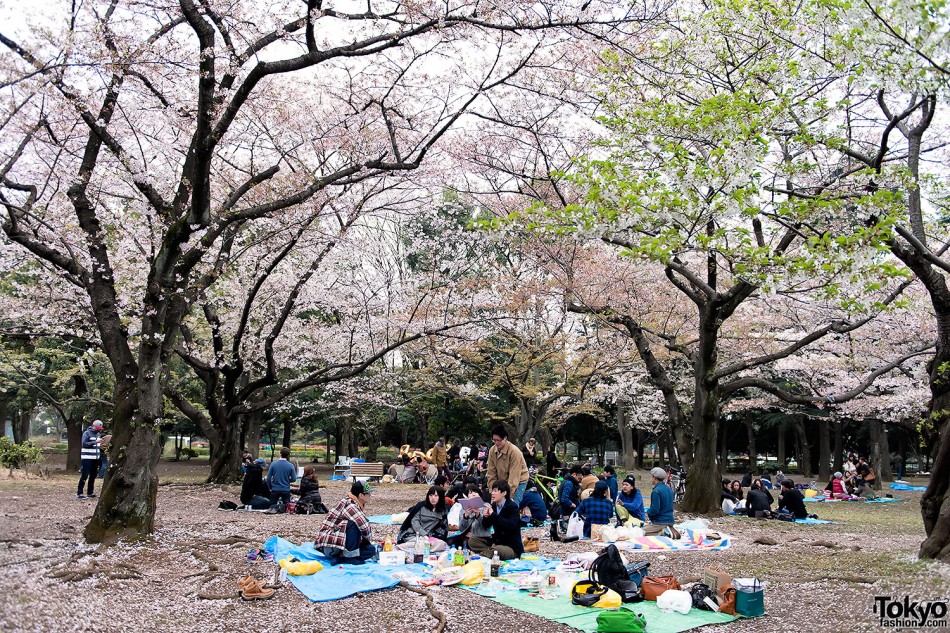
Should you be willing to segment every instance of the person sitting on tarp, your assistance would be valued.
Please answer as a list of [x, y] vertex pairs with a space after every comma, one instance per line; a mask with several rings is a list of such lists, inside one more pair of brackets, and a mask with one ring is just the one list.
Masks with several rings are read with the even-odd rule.
[[560, 517], [566, 520], [577, 507], [579, 503], [579, 484], [581, 477], [582, 471], [580, 466], [575, 465], [571, 467], [568, 475], [561, 484], [558, 494], [558, 503], [552, 504], [551, 511], [551, 517], [556, 518]]
[[768, 470], [763, 470], [760, 480], [760, 488], [769, 490], [773, 489], [773, 485], [770, 474]]
[[604, 481], [608, 484], [609, 498], [613, 503], [618, 499], [618, 482], [615, 469], [611, 464], [604, 467]]
[[803, 519], [808, 517], [808, 513], [805, 508], [804, 497], [800, 490], [795, 489], [794, 482], [787, 478], [782, 481], [778, 504], [778, 513], [790, 514], [796, 519]]
[[448, 536], [447, 509], [445, 501], [445, 490], [434, 485], [429, 488], [425, 498], [413, 515], [407, 527], [401, 529], [397, 536], [397, 542], [404, 551], [412, 551], [418, 538], [429, 538], [432, 551], [438, 551], [444, 548], [444, 544]]
[[542, 525], [548, 516], [547, 507], [543, 499], [534, 482], [529, 481], [528, 486], [523, 495], [519, 508], [521, 512], [522, 522], [525, 524], [530, 524], [535, 526]]
[[626, 476], [621, 485], [616, 502], [616, 512], [619, 520], [622, 525], [634, 526], [639, 527], [645, 522], [645, 512], [643, 498], [641, 492], [637, 489], [634, 476], [631, 474]]
[[469, 547], [473, 552], [491, 558], [496, 551], [501, 560], [509, 560], [520, 557], [525, 552], [521, 535], [520, 517], [518, 506], [510, 499], [511, 491], [507, 480], [500, 480], [493, 483], [491, 489], [491, 505], [482, 509], [482, 523], [485, 528], [490, 528], [494, 530], [493, 535], [490, 539], [474, 536], [469, 538]]
[[651, 522], [643, 528], [647, 536], [666, 534], [672, 538], [677, 539], [681, 536], [674, 526], [675, 519], [673, 510], [674, 498], [673, 491], [666, 482], [668, 474], [663, 468], [655, 467], [650, 471], [651, 481], [654, 487], [651, 496], [651, 505], [647, 513]]
[[241, 503], [246, 506], [250, 506], [254, 509], [265, 510], [271, 507], [270, 496], [270, 491], [263, 479], [263, 469], [268, 465], [263, 457], [259, 457], [251, 463], [247, 465], [242, 485], [240, 497]]
[[[475, 537], [485, 540], [490, 540], [492, 535], [491, 529], [483, 524], [484, 515], [481, 509], [465, 509], [461, 503], [457, 503], [450, 512], [449, 523], [449, 530], [459, 533], [450, 537], [447, 543], [451, 546], [460, 547], [471, 538]], [[470, 499], [480, 499], [484, 505], [488, 503], [487, 494], [475, 484], [471, 484], [466, 487], [465, 498]], [[452, 523], [453, 519], [450, 513], [458, 508], [458, 523]]]
[[763, 487], [761, 479], [754, 479], [747, 496], [746, 507], [747, 516], [752, 518], [761, 517], [766, 517], [770, 516], [771, 506], [774, 500], [769, 490]]
[[313, 466], [309, 465], [304, 467], [303, 476], [300, 481], [299, 492], [300, 496], [296, 503], [298, 507], [297, 513], [304, 513], [302, 509], [309, 505], [311, 506], [310, 513], [326, 514], [328, 511], [322, 502], [318, 479]]
[[360, 564], [376, 555], [376, 550], [371, 540], [371, 525], [365, 512], [365, 508], [370, 499], [371, 491], [369, 483], [356, 482], [351, 485], [349, 494], [345, 497], [327, 514], [314, 541], [314, 548], [330, 558], [333, 565], [344, 563]]
[[579, 488], [580, 492], [580, 500], [582, 501], [591, 495], [596, 484], [600, 479], [597, 475], [593, 474], [591, 466], [589, 464], [585, 464], [582, 468], [581, 472], [582, 476], [580, 480]]
[[722, 478], [721, 483], [720, 498], [722, 511], [726, 514], [732, 514], [738, 501], [738, 500], [732, 493], [731, 489], [732, 481], [727, 478]]
[[609, 491], [608, 484], [604, 481], [597, 481], [590, 497], [582, 501], [577, 509], [578, 515], [584, 519], [584, 538], [591, 538], [591, 525], [607, 525], [615, 515], [614, 505], [608, 497]]
[[844, 474], [839, 471], [834, 473], [833, 477], [825, 488], [826, 495], [833, 498], [845, 500], [852, 498], [848, 492], [845, 483]]

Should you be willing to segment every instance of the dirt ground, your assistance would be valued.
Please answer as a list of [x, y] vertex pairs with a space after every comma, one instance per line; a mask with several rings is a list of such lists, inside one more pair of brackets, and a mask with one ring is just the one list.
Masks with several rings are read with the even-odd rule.
[[[243, 602], [236, 596], [236, 580], [251, 572], [262, 578], [273, 571], [271, 564], [246, 562], [246, 551], [275, 534], [299, 543], [312, 539], [323, 517], [217, 511], [220, 500], [237, 500], [238, 488], [202, 484], [207, 465], [200, 462], [162, 463], [156, 533], [150, 541], [102, 548], [85, 544], [80, 535], [94, 508], [94, 500], [78, 501], [74, 490], [78, 477], [52, 462], [53, 474], [47, 479], [0, 473], [0, 631], [324, 631], [328, 632], [429, 631], [436, 626], [423, 597], [399, 587], [328, 603], [312, 603], [288, 584], [271, 601]], [[923, 533], [918, 504], [921, 493], [897, 492], [902, 502], [890, 504], [808, 504], [822, 518], [843, 521], [842, 525], [803, 525], [729, 517], [709, 518], [710, 527], [733, 536], [733, 546], [721, 552], [643, 552], [638, 559], [650, 561], [654, 575], [674, 574], [682, 580], [695, 578], [707, 564], [720, 564], [735, 577], [757, 576], [766, 582], [766, 617], [703, 628], [708, 632], [821, 631], [825, 633], [884, 630], [873, 612], [874, 596], [909, 596], [910, 600], [946, 600], [950, 592], [950, 566], [918, 561], [916, 555]], [[502, 625], [506, 632], [566, 632], [574, 629], [500, 605], [460, 588], [430, 588], [436, 607], [446, 615], [448, 632], [485, 631], [485, 618]], [[369, 510], [373, 514], [403, 511], [424, 496], [423, 486], [377, 485]], [[542, 537], [541, 555], [558, 557], [591, 549], [590, 543], [552, 544], [541, 527], [529, 532]], [[325, 481], [322, 492], [325, 504], [332, 506], [345, 492], [343, 483]], [[395, 535], [396, 526], [374, 526], [374, 536]], [[777, 545], [754, 544], [758, 537], [771, 537]], [[637, 481], [649, 481], [645, 473], [637, 473]]]

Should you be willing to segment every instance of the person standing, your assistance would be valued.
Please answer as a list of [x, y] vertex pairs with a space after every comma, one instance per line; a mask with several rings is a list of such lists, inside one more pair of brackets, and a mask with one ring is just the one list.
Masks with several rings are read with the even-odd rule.
[[[77, 499], [95, 498], [97, 496], [94, 492], [94, 483], [99, 471], [101, 451], [100, 446], [102, 442], [100, 435], [104, 427], [103, 421], [97, 419], [83, 432], [81, 443], [81, 474], [77, 489]], [[84, 485], [86, 485], [86, 494], [83, 494]]]
[[351, 485], [349, 494], [345, 497], [327, 514], [314, 541], [314, 547], [330, 558], [332, 566], [342, 563], [363, 564], [366, 560], [375, 556], [376, 552], [371, 540], [371, 525], [365, 512], [365, 508], [370, 499], [371, 491], [369, 483], [356, 482]]
[[555, 451], [555, 446], [553, 442], [546, 455], [546, 475], [553, 478], [558, 476], [558, 470], [562, 465], [561, 461], [558, 458]]
[[280, 458], [271, 463], [267, 475], [267, 481], [270, 492], [270, 500], [272, 504], [277, 504], [279, 500], [285, 503], [290, 502], [290, 483], [297, 481], [297, 471], [293, 464], [289, 463], [290, 449], [287, 447], [282, 447], [280, 453]]
[[488, 454], [487, 485], [492, 486], [499, 481], [507, 481], [510, 490], [514, 491], [510, 499], [516, 507], [520, 504], [529, 476], [528, 469], [523, 454], [507, 440], [508, 433], [503, 425], [496, 425], [492, 430], [492, 439], [493, 445], [489, 450]]
[[524, 448], [522, 450], [522, 454], [525, 460], [526, 465], [530, 467], [539, 465], [541, 461], [538, 452], [535, 438], [530, 438], [526, 443]]
[[448, 455], [444, 443], [444, 439], [440, 437], [430, 451], [430, 455], [432, 460], [433, 465], [437, 468], [437, 472], [448, 479], [450, 476], [448, 466]]
[[668, 532], [673, 539], [679, 538], [679, 533], [674, 527], [674, 514], [673, 510], [674, 496], [672, 489], [666, 484], [667, 473], [663, 468], [655, 467], [650, 471], [652, 483], [654, 487], [651, 496], [651, 505], [647, 512], [650, 522], [644, 529], [645, 534], [649, 536], [662, 534]]

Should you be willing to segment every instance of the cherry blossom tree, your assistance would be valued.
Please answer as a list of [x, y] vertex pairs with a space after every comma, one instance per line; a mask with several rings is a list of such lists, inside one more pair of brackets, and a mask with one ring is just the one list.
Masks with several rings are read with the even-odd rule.
[[4, 105], [0, 202], [6, 211], [1, 225], [8, 240], [54, 268], [62, 282], [83, 292], [116, 377], [111, 475], [84, 536], [95, 542], [151, 533], [153, 526], [161, 425], [169, 365], [182, 338], [181, 329], [201, 275], [214, 274], [222, 262], [210, 254], [242, 227], [295, 214], [302, 207], [318, 208], [335, 188], [421, 167], [429, 154], [469, 109], [517, 75], [549, 44], [547, 32], [609, 38], [625, 23], [651, 18], [654, 8], [601, 2], [550, 6], [515, 2], [430, 5], [398, 2], [332, 7], [316, 1], [270, 5], [185, 0], [172, 4], [110, 1], [75, 4], [69, 14], [51, 11], [42, 30], [0, 36], [7, 53], [3, 59]]

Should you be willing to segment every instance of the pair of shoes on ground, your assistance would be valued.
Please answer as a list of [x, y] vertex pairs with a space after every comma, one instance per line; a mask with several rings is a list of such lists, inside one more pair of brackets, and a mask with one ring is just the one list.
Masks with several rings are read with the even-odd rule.
[[540, 548], [540, 539], [536, 537], [529, 537], [524, 537], [523, 545], [525, 553], [538, 552]]
[[272, 562], [274, 557], [273, 554], [262, 549], [252, 549], [248, 551], [247, 560], [248, 563], [252, 563], [257, 561]]
[[671, 526], [667, 526], [667, 527], [664, 531], [664, 535], [671, 539], [675, 540], [679, 540], [681, 538], [681, 534], [675, 527]]
[[93, 499], [97, 497], [97, 495], [93, 493], [93, 494], [86, 495], [80, 494], [77, 495], [77, 499], [81, 500], [86, 499]]
[[275, 592], [274, 588], [266, 587], [264, 582], [249, 575], [238, 581], [238, 593], [244, 601], [263, 600], [272, 598]]

